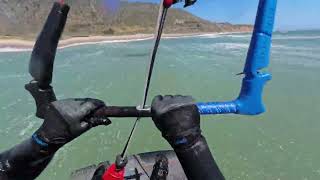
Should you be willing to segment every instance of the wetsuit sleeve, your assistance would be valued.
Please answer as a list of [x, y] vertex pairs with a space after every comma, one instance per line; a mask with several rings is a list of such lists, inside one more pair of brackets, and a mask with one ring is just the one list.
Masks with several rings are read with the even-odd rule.
[[223, 175], [217, 165], [211, 153], [207, 143], [204, 137], [202, 135], [194, 144], [188, 147], [186, 147], [174, 148], [174, 149], [179, 160], [183, 168], [186, 175], [189, 180], [223, 180], [225, 179]]
[[37, 144], [31, 139], [26, 140], [20, 144], [12, 148], [11, 149], [0, 154], [0, 180], [32, 180], [36, 178], [46, 167], [49, 163], [53, 157], [54, 153], [49, 153], [41, 148], [41, 146]]

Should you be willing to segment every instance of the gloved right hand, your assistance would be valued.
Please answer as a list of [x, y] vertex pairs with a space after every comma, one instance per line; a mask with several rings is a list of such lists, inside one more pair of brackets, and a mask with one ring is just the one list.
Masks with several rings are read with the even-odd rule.
[[197, 107], [194, 103], [192, 97], [188, 96], [179, 96], [181, 95], [173, 96], [168, 95], [166, 96], [156, 96], [153, 100], [151, 108], [152, 118], [157, 128], [161, 131], [162, 135], [170, 144], [173, 148], [177, 148], [189, 146], [193, 145], [201, 136], [200, 121], [200, 114]]
[[44, 122], [40, 128], [34, 133], [33, 138], [39, 145], [46, 146], [49, 152], [54, 152], [67, 143], [71, 141], [79, 136], [93, 127], [100, 125], [108, 125], [112, 122], [106, 118], [95, 118], [91, 115], [98, 109], [105, 106], [104, 102], [96, 99], [85, 98], [87, 99], [67, 99], [53, 102], [47, 106], [46, 112], [44, 116]]

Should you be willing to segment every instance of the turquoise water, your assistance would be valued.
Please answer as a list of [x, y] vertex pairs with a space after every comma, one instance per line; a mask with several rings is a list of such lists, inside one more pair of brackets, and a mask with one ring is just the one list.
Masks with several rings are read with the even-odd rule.
[[[319, 119], [320, 107], [320, 31], [306, 31], [281, 34], [275, 34], [269, 71], [273, 74], [273, 80], [266, 85], [264, 100], [267, 107], [267, 112], [261, 116], [255, 117], [229, 115], [223, 116], [209, 116], [201, 118], [203, 131], [218, 162], [227, 179], [252, 180], [313, 180], [320, 179], [320, 146], [318, 138], [320, 134], [320, 123]], [[181, 94], [192, 95], [199, 101], [215, 101], [232, 99], [238, 94], [241, 80], [241, 76], [236, 76], [242, 69], [250, 38], [249, 34], [209, 36], [191, 38], [167, 39], [162, 42], [153, 77], [151, 87], [150, 97], [160, 94]], [[137, 105], [141, 100], [148, 56], [152, 41], [141, 41], [139, 42], [98, 44], [73, 47], [59, 50], [56, 60], [54, 80], [53, 84], [59, 99], [71, 97], [93, 97], [101, 99], [113, 105]], [[22, 87], [31, 79], [27, 72], [27, 68], [30, 52], [0, 53], [0, 150], [2, 151], [16, 144], [29, 137], [40, 126], [41, 121], [34, 116], [35, 106], [32, 98]], [[66, 146], [58, 152], [53, 161], [44, 173], [38, 179], [43, 180], [68, 179], [70, 172], [78, 168], [108, 159], [114, 159], [115, 155], [121, 151], [134, 119], [114, 119], [113, 124], [108, 127], [100, 127], [92, 130]], [[148, 151], [169, 149], [168, 145], [162, 138], [149, 119], [145, 119], [141, 121], [129, 152], [131, 154]]]

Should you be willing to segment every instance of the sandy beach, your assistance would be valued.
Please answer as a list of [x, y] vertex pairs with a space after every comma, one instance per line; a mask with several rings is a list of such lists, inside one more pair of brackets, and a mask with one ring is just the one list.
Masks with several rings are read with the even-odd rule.
[[[147, 40], [151, 39], [155, 36], [152, 34], [137, 34], [135, 35], [130, 35], [108, 36], [99, 36], [77, 37], [73, 37], [60, 40], [59, 44], [59, 48], [63, 48], [81, 45], [94, 44], [101, 43], [124, 42], [136, 41]], [[0, 38], [0, 52], [9, 52], [28, 51], [32, 50], [32, 49], [34, 45], [35, 41], [24, 40], [20, 39], [6, 38]], [[223, 33], [201, 33], [179, 34], [165, 34], [164, 33], [163, 38], [176, 38], [189, 37], [209, 35], [213, 35], [230, 34], [230, 32], [225, 32]], [[242, 32], [237, 32], [240, 33], [244, 33]], [[231, 32], [234, 33], [236, 32]]]

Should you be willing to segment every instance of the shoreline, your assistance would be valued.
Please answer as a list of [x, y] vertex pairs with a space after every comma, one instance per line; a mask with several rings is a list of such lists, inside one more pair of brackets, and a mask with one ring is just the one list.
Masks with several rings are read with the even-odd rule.
[[[134, 35], [130, 35], [108, 36], [97, 36], [77, 37], [73, 37], [60, 40], [58, 48], [59, 49], [83, 45], [97, 44], [104, 43], [113, 43], [126, 42], [141, 41], [153, 39], [154, 35], [152, 34], [138, 34]], [[1, 39], [0, 37], [0, 52], [16, 52], [31, 51], [34, 45], [34, 41], [18, 39], [13, 39], [7, 38]], [[163, 37], [165, 39], [182, 38], [195, 37], [207, 36], [222, 35], [230, 34], [248, 33], [250, 32], [223, 32], [221, 33], [201, 33], [179, 34], [164, 34]]]

